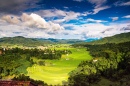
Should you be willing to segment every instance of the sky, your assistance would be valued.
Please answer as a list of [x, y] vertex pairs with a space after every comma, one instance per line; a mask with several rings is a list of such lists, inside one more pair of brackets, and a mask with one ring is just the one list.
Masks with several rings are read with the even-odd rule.
[[96, 39], [115, 35], [116, 34], [124, 33], [126, 32], [130, 32], [130, 0], [0, 0], [0, 38], [4, 37], [8, 37], [21, 36], [29, 38], [45, 38], [66, 39], [80, 39], [85, 40], [91, 38], [96, 38]]

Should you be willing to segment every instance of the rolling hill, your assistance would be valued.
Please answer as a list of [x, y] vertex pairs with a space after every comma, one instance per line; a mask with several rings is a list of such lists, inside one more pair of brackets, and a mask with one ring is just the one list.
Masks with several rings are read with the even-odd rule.
[[[78, 43], [76, 44], [81, 43], [85, 43], [85, 41], [84, 40], [74, 39], [56, 39], [50, 38], [46, 39], [42, 38], [26, 38], [21, 36], [18, 36], [14, 37], [6, 37], [0, 38], [0, 45], [17, 45], [32, 46], [37, 46], [47, 44], [73, 44]], [[86, 42], [88, 44], [98, 44], [113, 43], [119, 43], [126, 42], [130, 41], [130, 32], [126, 33], [124, 33], [115, 35], [110, 37], [106, 37], [101, 39], [90, 42]]]
[[47, 44], [69, 44], [78, 43], [85, 42], [83, 40], [75, 39], [56, 39], [50, 38], [46, 39], [40, 38], [27, 38], [20, 36], [16, 36], [18, 37], [8, 37], [0, 38], [0, 45], [17, 45], [32, 46], [37, 46]]
[[22, 37], [23, 36], [18, 36], [16, 37], [8, 37], [0, 38], [0, 45], [23, 45], [27, 46], [28, 44], [28, 46], [39, 45], [43, 45], [43, 43], [42, 42], [35, 39]]
[[123, 33], [119, 34], [109, 37], [102, 38], [102, 39], [90, 42], [87, 44], [99, 44], [112, 43], [119, 43], [126, 42], [130, 41], [130, 32], [126, 33]]

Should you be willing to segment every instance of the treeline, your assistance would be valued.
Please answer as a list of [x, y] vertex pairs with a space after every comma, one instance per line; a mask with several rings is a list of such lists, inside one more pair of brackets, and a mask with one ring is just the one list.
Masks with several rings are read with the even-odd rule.
[[[23, 74], [27, 73], [26, 69], [30, 66], [32, 66], [34, 63], [35, 65], [35, 63], [32, 58], [32, 57], [34, 58], [46, 60], [44, 59], [52, 59], [50, 60], [56, 59], [60, 59], [63, 54], [69, 54], [72, 52], [69, 50], [57, 50], [53, 49], [55, 50], [47, 49], [43, 50], [37, 49], [22, 49], [18, 48], [6, 49], [2, 48], [4, 49], [0, 49], [0, 79], [6, 76], [13, 75], [18, 75], [22, 73], [25, 73]], [[40, 65], [44, 65], [44, 61], [39, 61], [38, 64]]]
[[16, 48], [12, 48], [14, 49], [9, 49], [4, 51], [5, 55], [11, 54], [14, 55], [25, 55], [27, 60], [28, 60], [32, 57], [35, 57], [39, 59], [52, 59], [50, 60], [55, 59], [60, 59], [63, 54], [69, 54], [72, 52], [69, 50], [58, 50], [52, 49], [54, 50], [50, 49], [43, 49], [45, 50], [38, 49], [34, 48], [36, 49], [26, 49]]
[[88, 48], [86, 49], [91, 52], [89, 53], [94, 57], [104, 57], [108, 58], [111, 57], [111, 58], [120, 53], [121, 54], [125, 54], [123, 53], [127, 54], [125, 53], [129, 52], [130, 48], [130, 42], [124, 42], [126, 43], [121, 43], [117, 44], [113, 43], [109, 43], [101, 45], [83, 45]]
[[116, 44], [112, 44], [94, 45], [85, 45], [90, 52], [90, 53], [93, 57], [93, 60], [89, 61], [84, 61], [80, 63], [78, 67], [74, 71], [70, 72], [69, 83], [70, 86], [129, 86], [130, 84], [129, 80], [130, 80], [130, 46], [130, 42], [126, 42], [124, 43]]

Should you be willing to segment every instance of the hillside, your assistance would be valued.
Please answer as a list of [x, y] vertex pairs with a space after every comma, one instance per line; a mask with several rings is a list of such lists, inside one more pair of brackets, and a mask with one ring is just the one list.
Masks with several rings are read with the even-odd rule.
[[22, 36], [18, 36], [16, 37], [5, 37], [0, 39], [0, 44], [3, 45], [22, 45], [26, 46], [29, 45], [27, 46], [40, 45], [38, 44], [43, 45], [43, 43], [42, 42], [35, 39], [28, 38], [20, 37]]
[[87, 44], [99, 44], [112, 43], [119, 43], [126, 42], [130, 41], [130, 32], [126, 33], [124, 33], [115, 35], [110, 37], [106, 37], [96, 41], [90, 42]]
[[56, 44], [57, 43], [66, 44], [79, 43], [83, 42], [83, 40], [73, 39], [56, 39], [48, 38], [50, 39], [36, 38], [27, 38], [20, 36], [16, 36], [18, 37], [8, 37], [0, 38], [0, 45], [19, 45], [30, 46], [34, 46], [48, 44]]

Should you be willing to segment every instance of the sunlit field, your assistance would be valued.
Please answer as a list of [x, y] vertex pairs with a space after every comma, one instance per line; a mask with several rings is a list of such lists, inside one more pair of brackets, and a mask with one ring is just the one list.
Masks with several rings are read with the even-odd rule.
[[[38, 80], [42, 80], [49, 84], [55, 85], [60, 84], [61, 86], [62, 82], [66, 82], [68, 78], [68, 73], [75, 69], [80, 62], [84, 60], [89, 60], [93, 57], [90, 56], [88, 50], [87, 52], [85, 48], [77, 48], [65, 47], [67, 46], [63, 47], [55, 48], [56, 49], [66, 49], [71, 50], [72, 54], [70, 54], [62, 55], [62, 58], [59, 60], [44, 60], [45, 62], [45, 66], [42, 66], [35, 64], [31, 67], [28, 67], [27, 70], [28, 71], [27, 75], [31, 77], [29, 78], [32, 78]], [[34, 59], [35, 62], [39, 61], [38, 59]]]

